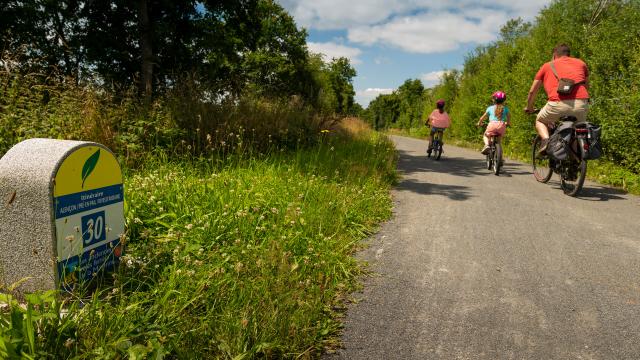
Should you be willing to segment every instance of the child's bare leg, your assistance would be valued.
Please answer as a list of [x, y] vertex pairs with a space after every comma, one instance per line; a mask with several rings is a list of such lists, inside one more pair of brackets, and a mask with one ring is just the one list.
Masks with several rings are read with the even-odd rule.
[[483, 134], [483, 139], [485, 146], [489, 146], [489, 140], [488, 136], [484, 135]]

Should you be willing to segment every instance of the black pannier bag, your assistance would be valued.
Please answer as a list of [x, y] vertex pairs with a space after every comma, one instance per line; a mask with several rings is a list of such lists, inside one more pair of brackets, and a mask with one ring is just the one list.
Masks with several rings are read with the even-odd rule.
[[589, 147], [587, 151], [585, 151], [585, 160], [595, 160], [600, 158], [603, 154], [602, 146], [600, 138], [601, 136], [601, 127], [595, 124], [587, 123], [588, 135], [587, 142], [588, 140]]
[[570, 147], [571, 139], [573, 135], [573, 122], [565, 121], [560, 124], [554, 133], [550, 136], [548, 140], [548, 144], [546, 152], [550, 157], [556, 160], [565, 160], [569, 156], [570, 152]]

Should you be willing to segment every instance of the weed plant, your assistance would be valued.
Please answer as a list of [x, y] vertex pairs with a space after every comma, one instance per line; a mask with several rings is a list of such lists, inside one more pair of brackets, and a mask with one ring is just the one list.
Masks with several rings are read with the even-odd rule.
[[395, 155], [392, 144], [382, 136], [369, 132], [348, 136], [323, 131], [315, 146], [292, 152], [275, 148], [261, 155], [247, 153], [203, 156], [171, 156], [159, 151], [145, 160], [139, 169], [126, 169], [126, 214], [128, 237], [127, 251], [119, 271], [91, 296], [56, 298], [53, 293], [31, 294], [23, 305], [6, 294], [0, 300], [0, 358], [11, 357], [65, 359], [164, 358], [191, 359], [315, 358], [323, 346], [331, 346], [340, 327], [338, 315], [346, 294], [356, 287], [361, 268], [351, 255], [359, 246], [359, 241], [373, 231], [377, 224], [390, 216], [389, 186], [394, 179]]

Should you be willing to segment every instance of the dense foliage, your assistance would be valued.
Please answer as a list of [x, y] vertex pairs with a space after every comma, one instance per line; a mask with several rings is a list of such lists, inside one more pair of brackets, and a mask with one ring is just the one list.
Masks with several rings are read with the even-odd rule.
[[214, 1], [61, 1], [32, 0], [28, 1], [10, 1], [0, 9], [0, 136], [0, 154], [22, 139], [36, 136], [100, 141], [127, 157], [158, 146], [174, 148], [181, 144], [197, 150], [229, 145], [226, 136], [244, 131], [252, 134], [244, 144], [259, 148], [279, 142], [286, 146], [312, 142], [312, 135], [340, 117], [356, 111], [352, 81], [356, 74], [346, 57], [327, 60], [307, 50], [305, 31], [297, 28], [291, 16], [272, 0]]
[[[591, 108], [588, 120], [602, 125], [606, 159], [635, 173], [640, 174], [640, 69], [640, 2], [619, 0], [612, 1], [596, 0], [557, 0], [541, 11], [534, 23], [527, 23], [518, 19], [507, 22], [501, 30], [499, 40], [468, 54], [462, 71], [449, 71], [438, 85], [423, 92], [424, 110], [420, 116], [424, 119], [434, 107], [435, 99], [444, 98], [448, 101], [447, 109], [452, 116], [453, 124], [449, 135], [461, 140], [479, 142], [480, 131], [475, 128], [476, 121], [491, 102], [490, 95], [497, 90], [504, 90], [508, 97], [507, 105], [511, 107], [513, 116], [512, 127], [508, 132], [506, 142], [509, 151], [515, 155], [527, 156], [534, 133], [534, 118], [520, 111], [526, 106], [526, 98], [534, 76], [542, 64], [550, 60], [553, 47], [562, 41], [571, 45], [572, 55], [586, 61], [591, 73], [590, 80]], [[394, 94], [381, 96], [372, 102], [367, 112], [370, 123], [391, 127], [409, 128], [420, 122], [418, 115], [409, 122], [400, 120], [399, 104], [410, 101], [410, 97], [399, 89]], [[545, 95], [539, 95], [537, 105], [542, 107], [546, 100]]]

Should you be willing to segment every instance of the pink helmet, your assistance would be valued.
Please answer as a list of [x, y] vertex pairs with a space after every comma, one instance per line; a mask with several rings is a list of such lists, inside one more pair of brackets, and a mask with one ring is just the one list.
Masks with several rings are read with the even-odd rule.
[[445, 100], [443, 99], [438, 99], [436, 103], [436, 106], [439, 108], [443, 108], [445, 105]]
[[496, 102], [500, 103], [505, 101], [506, 99], [506, 94], [502, 91], [497, 91], [492, 94], [492, 97]]

